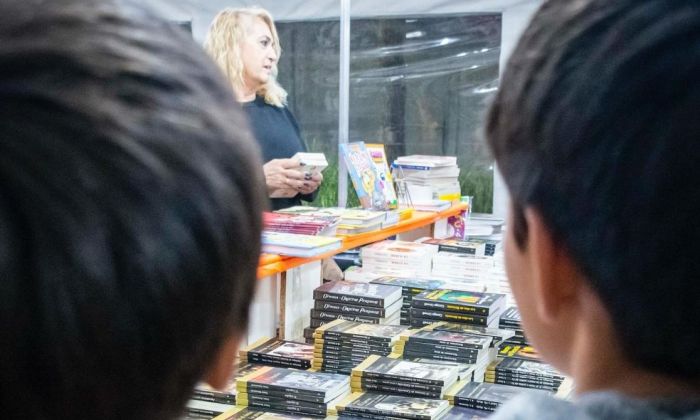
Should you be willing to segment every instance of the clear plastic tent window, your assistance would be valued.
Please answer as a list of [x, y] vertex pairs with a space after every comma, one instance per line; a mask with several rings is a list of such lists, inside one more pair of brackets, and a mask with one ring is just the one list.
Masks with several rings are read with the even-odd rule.
[[[359, 18], [352, 18], [351, 35], [349, 141], [384, 142], [389, 159], [408, 154], [455, 155], [462, 170], [460, 178], [463, 193], [475, 196], [475, 210], [491, 212], [493, 177], [492, 163], [484, 142], [479, 133], [488, 99], [498, 88], [502, 24], [501, 13], [465, 14]], [[339, 23], [337, 19], [277, 22], [284, 53], [281, 58], [279, 80], [290, 93], [289, 106], [296, 115], [310, 150], [324, 152], [331, 160], [337, 156], [338, 127]]]

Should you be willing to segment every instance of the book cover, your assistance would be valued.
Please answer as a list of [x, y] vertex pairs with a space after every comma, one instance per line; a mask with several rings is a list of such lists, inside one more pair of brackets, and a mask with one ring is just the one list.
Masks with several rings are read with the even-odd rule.
[[410, 155], [398, 157], [394, 162], [399, 165], [412, 165], [418, 167], [427, 167], [431, 168], [449, 166], [455, 166], [457, 162], [456, 156], [447, 156], [425, 155]]
[[240, 392], [246, 392], [249, 388], [266, 389], [274, 389], [290, 393], [297, 394], [307, 393], [313, 395], [323, 395], [328, 401], [336, 396], [345, 388], [349, 387], [349, 377], [341, 375], [288, 369], [283, 368], [269, 367], [269, 369], [262, 369], [250, 375], [237, 379], [237, 390]]
[[506, 342], [499, 345], [497, 357], [504, 358], [510, 358], [526, 360], [536, 362], [542, 362], [541, 358], [536, 350], [531, 346], [527, 345], [515, 344]]
[[353, 143], [343, 143], [339, 144], [339, 151], [342, 156], [361, 205], [364, 209], [387, 210], [386, 199], [384, 195], [382, 182], [376, 167], [367, 150], [364, 142], [355, 142]]
[[373, 144], [367, 143], [366, 147], [374, 163], [382, 183], [384, 195], [388, 208], [393, 209], [397, 207], [397, 196], [393, 185], [393, 181], [385, 151], [384, 144]]
[[490, 337], [493, 339], [492, 346], [496, 346], [502, 342], [511, 338], [516, 334], [511, 330], [506, 330], [498, 328], [482, 327], [471, 325], [440, 321], [425, 327], [421, 330], [434, 331], [467, 332], [468, 333]]
[[454, 395], [455, 399], [471, 399], [494, 404], [498, 406], [526, 390], [515, 387], [497, 384], [481, 383], [469, 383], [460, 390]]
[[407, 333], [400, 338], [408, 343], [425, 343], [435, 345], [442, 345], [463, 348], [468, 348], [478, 350], [484, 350], [490, 347], [493, 339], [482, 335], [472, 334], [463, 332], [441, 331], [432, 331], [418, 330], [411, 334]]
[[488, 411], [474, 409], [463, 407], [454, 406], [447, 410], [443, 416], [441, 416], [440, 420], [480, 420], [487, 419], [492, 413]]
[[316, 420], [312, 417], [301, 417], [297, 415], [288, 415], [262, 411], [258, 411], [245, 407], [235, 407], [223, 413], [214, 419], [212, 420]]
[[372, 393], [353, 393], [348, 400], [342, 401], [337, 405], [338, 412], [352, 415], [352, 413], [366, 413], [420, 420], [430, 420], [435, 419], [449, 407], [447, 400], [432, 399]]
[[445, 285], [445, 281], [436, 279], [419, 278], [387, 276], [384, 276], [370, 281], [370, 283], [396, 286], [400, 286], [405, 289], [408, 289], [411, 295], [414, 295], [425, 290], [431, 290], [440, 288]]
[[352, 375], [359, 377], [367, 377], [397, 379], [404, 380], [408, 382], [412, 382], [442, 386], [447, 386], [456, 380], [458, 373], [458, 369], [453, 366], [447, 366], [413, 362], [404, 360], [400, 360], [382, 356], [373, 355], [369, 357], [362, 363], [352, 370]]
[[413, 305], [418, 308], [437, 309], [459, 312], [469, 312], [476, 315], [489, 316], [500, 311], [505, 304], [505, 295], [493, 293], [484, 293], [444, 289], [427, 291], [413, 297]]

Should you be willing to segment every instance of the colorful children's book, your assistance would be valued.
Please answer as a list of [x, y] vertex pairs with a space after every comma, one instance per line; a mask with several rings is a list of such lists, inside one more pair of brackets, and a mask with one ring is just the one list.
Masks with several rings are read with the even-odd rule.
[[397, 196], [393, 185], [393, 181], [391, 173], [383, 144], [366, 144], [366, 147], [377, 169], [379, 176], [382, 181], [383, 190], [386, 201], [389, 208], [393, 209], [397, 207]]
[[384, 194], [384, 190], [383, 183], [376, 166], [372, 160], [364, 142], [355, 142], [353, 143], [340, 143], [339, 149], [344, 161], [362, 207], [367, 209], [380, 210], [385, 210], [388, 208]]

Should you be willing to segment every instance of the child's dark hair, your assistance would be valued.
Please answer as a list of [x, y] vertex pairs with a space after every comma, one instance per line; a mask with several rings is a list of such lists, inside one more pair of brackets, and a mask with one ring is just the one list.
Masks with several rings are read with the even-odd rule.
[[529, 207], [537, 209], [561, 246], [568, 250], [609, 312], [626, 354], [639, 367], [696, 382], [700, 377], [700, 360], [691, 354], [700, 340], [700, 254], [698, 213], [700, 209], [700, 82], [700, 3], [676, 0], [568, 1], [546, 1], [525, 34], [510, 61], [487, 121], [487, 137], [513, 198], [514, 236], [522, 248], [528, 233], [522, 210]]
[[62, 0], [44, 2], [4, 0], [0, 17], [0, 301], [0, 402], [4, 418], [174, 419], [180, 412], [195, 382], [201, 378], [223, 341], [236, 333], [245, 333], [260, 247], [261, 209], [265, 201], [259, 153], [225, 81], [203, 51], [179, 29], [123, 2]]

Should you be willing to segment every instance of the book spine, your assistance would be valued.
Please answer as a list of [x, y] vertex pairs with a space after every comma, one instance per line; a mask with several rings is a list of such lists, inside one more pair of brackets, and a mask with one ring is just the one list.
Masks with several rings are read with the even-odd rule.
[[438, 246], [438, 250], [441, 251], [455, 253], [471, 255], [476, 255], [476, 249], [468, 247], [462, 247], [453, 245], [439, 244]]
[[469, 348], [464, 348], [440, 345], [438, 344], [428, 343], [412, 342], [410, 339], [404, 346], [405, 350], [409, 350], [418, 352], [427, 353], [450, 355], [457, 357], [471, 356], [476, 357], [480, 354], [480, 350]]
[[302, 359], [296, 359], [288, 357], [271, 356], [263, 354], [248, 353], [248, 361], [253, 363], [271, 365], [282, 367], [296, 367], [302, 369], [308, 368], [310, 364], [310, 360]]
[[257, 395], [263, 395], [287, 399], [309, 401], [323, 403], [325, 398], [324, 396], [304, 394], [297, 394], [278, 391], [266, 389], [259, 389], [247, 387], [246, 392], [250, 395], [254, 394]]
[[471, 343], [456, 342], [443, 340], [436, 340], [428, 338], [424, 338], [412, 336], [409, 336], [406, 341], [406, 345], [411, 344], [421, 344], [437, 346], [443, 346], [447, 349], [470, 349], [480, 351], [486, 348], [487, 346]]
[[413, 307], [431, 309], [446, 310], [458, 312], [471, 313], [477, 315], [488, 316], [490, 313], [490, 308], [461, 305], [449, 303], [439, 302], [431, 300], [426, 300], [414, 297], [412, 301]]
[[280, 411], [285, 412], [292, 412], [317, 416], [326, 416], [326, 409], [315, 409], [303, 407], [287, 406], [283, 406], [281, 407], [274, 404], [265, 403], [257, 402], [250, 402], [248, 406], [252, 408], [260, 408]]
[[316, 319], [329, 321], [339, 319], [347, 320], [357, 322], [375, 324], [380, 324], [380, 318], [372, 317], [368, 317], [356, 315], [344, 314], [331, 312], [319, 311], [315, 309], [311, 309], [311, 317]]
[[236, 403], [236, 396], [234, 395], [222, 394], [224, 395], [215, 395], [209, 392], [205, 391], [195, 390], [192, 395], [192, 399], [203, 401], [207, 401], [224, 404], [235, 405]]
[[329, 302], [320, 300], [316, 300], [314, 304], [315, 309], [324, 311], [365, 316], [376, 317], [384, 317], [386, 313], [384, 308], [349, 305], [337, 302]]
[[485, 317], [473, 315], [424, 309], [418, 308], [413, 308], [411, 311], [411, 317], [440, 320], [468, 323], [473, 325], [486, 326], [488, 325], [488, 319]]
[[[386, 416], [387, 412], [383, 410], [373, 408], [352, 406], [353, 407], [346, 407], [343, 411], [350, 415], [356, 413], [360, 413], [373, 414], [379, 416]], [[431, 420], [430, 416], [424, 415], [420, 415], [413, 413], [402, 412], [400, 414], [401, 418], [416, 420]]]
[[348, 304], [371, 306], [384, 308], [384, 298], [375, 298], [352, 295], [331, 293], [315, 290], [313, 296], [314, 300], [323, 300], [332, 302], [336, 302]]
[[498, 404], [476, 399], [470, 398], [455, 397], [454, 405], [473, 409], [493, 412], [498, 408]]
[[470, 364], [476, 363], [477, 358], [468, 356], [456, 356], [436, 354], [431, 354], [419, 352], [409, 351], [411, 350], [404, 350], [404, 358], [425, 358], [463, 363]]
[[444, 381], [440, 380], [410, 377], [404, 376], [373, 372], [363, 371], [359, 371], [359, 378], [371, 378], [379, 380], [386, 379], [396, 380], [400, 380], [407, 383], [419, 383], [423, 384], [434, 385], [442, 387], [444, 386]]
[[435, 399], [439, 399], [443, 396], [441, 392], [434, 392], [404, 387], [387, 385], [369, 384], [363, 384], [360, 390], [365, 391], [403, 395], [414, 397], [419, 397]]
[[[386, 379], [378, 380], [370, 378], [366, 378], [362, 377], [360, 380], [361, 385], [371, 385], [375, 386], [380, 385], [386, 386], [405, 387], [406, 383], [402, 381], [396, 380]], [[419, 389], [428, 392], [436, 393], [440, 393], [443, 391], [443, 387], [424, 384], [414, 383], [410, 385], [411, 389]]]
[[325, 396], [325, 391], [315, 391], [307, 390], [291, 387], [276, 386], [272, 386], [267, 384], [260, 384], [252, 382], [247, 382], [247, 390], [265, 390], [294, 395], [302, 396], [306, 395], [311, 396]]

